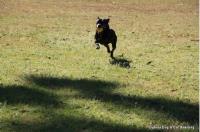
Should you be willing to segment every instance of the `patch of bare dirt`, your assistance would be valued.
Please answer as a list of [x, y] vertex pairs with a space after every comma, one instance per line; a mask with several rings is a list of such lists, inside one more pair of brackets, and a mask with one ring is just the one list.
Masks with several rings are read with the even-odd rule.
[[0, 0], [0, 13], [6, 13], [10, 12], [17, 13], [15, 12], [32, 13], [42, 13], [46, 12], [59, 13], [63, 14], [65, 13], [82, 11], [91, 12], [138, 12], [150, 14], [155, 13], [160, 13], [167, 12], [171, 11], [179, 13], [185, 13], [198, 12], [198, 1], [196, 0], [191, 0], [191, 5], [190, 3], [182, 2], [182, 3], [177, 1], [175, 4], [165, 3], [158, 2], [156, 3], [147, 2], [147, 4], [141, 3], [135, 3], [117, 2], [118, 3], [112, 2], [100, 2], [102, 1], [91, 2], [85, 1], [87, 2], [81, 1], [72, 1], [52, 0], [45, 1], [33, 0], [35, 1], [27, 0]]

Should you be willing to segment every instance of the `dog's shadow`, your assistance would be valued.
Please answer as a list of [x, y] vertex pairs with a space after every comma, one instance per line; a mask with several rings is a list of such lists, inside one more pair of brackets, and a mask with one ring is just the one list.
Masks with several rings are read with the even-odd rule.
[[109, 61], [111, 65], [116, 65], [123, 68], [127, 68], [127, 69], [131, 68], [130, 64], [132, 61], [123, 57], [123, 55], [119, 55], [121, 56], [114, 57], [111, 59]]

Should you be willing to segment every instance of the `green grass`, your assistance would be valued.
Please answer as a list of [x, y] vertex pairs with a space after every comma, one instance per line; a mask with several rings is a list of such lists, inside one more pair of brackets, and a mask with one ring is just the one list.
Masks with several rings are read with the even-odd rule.
[[[0, 4], [0, 115], [0, 131], [20, 131], [24, 132], [31, 131], [82, 131], [86, 132], [95, 131], [151, 131], [150, 126], [192, 126], [198, 129], [199, 115], [198, 99], [199, 95], [198, 87], [199, 83], [198, 74], [199, 56], [198, 35], [198, 0], [187, 1], [171, 0], [164, 2], [160, 0], [151, 1], [145, 0], [118, 0], [114, 1], [110, 0], [94, 1], [90, 0], [64, 1], [48, 0], [44, 1], [36, 0], [3, 0]], [[110, 26], [116, 31], [118, 38], [117, 49], [113, 55], [118, 59], [114, 61], [110, 59], [105, 47], [101, 46], [101, 50], [96, 50], [94, 44], [95, 21], [98, 16], [103, 17], [110, 16]], [[180, 129], [183, 131], [195, 131], [191, 129]]]

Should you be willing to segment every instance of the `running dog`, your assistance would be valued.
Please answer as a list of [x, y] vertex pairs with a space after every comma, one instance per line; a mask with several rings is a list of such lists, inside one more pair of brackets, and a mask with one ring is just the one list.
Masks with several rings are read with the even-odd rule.
[[[96, 21], [96, 28], [95, 39], [96, 49], [100, 49], [100, 45], [99, 44], [103, 45], [107, 48], [107, 52], [110, 53], [110, 57], [113, 58], [114, 58], [113, 55], [115, 48], [116, 50], [117, 37], [115, 32], [112, 28], [111, 30], [109, 26], [109, 20], [111, 19], [102, 19], [98, 17]], [[110, 50], [109, 46], [110, 42], [112, 45], [112, 50]]]

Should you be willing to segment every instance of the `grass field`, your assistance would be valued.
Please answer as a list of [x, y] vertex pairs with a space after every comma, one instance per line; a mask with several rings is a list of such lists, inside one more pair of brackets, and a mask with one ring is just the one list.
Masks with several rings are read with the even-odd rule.
[[[151, 127], [168, 126], [191, 126], [193, 129], [181, 129], [181, 131], [197, 131], [199, 119], [199, 109], [198, 105], [199, 89], [198, 68], [199, 62], [198, 13], [198, 0], [84, 0], [0, 0], [0, 131], [4, 132], [11, 131], [21, 132], [38, 131], [75, 132], [128, 131], [152, 131]], [[116, 31], [118, 38], [117, 48], [114, 55], [119, 60], [113, 63], [103, 46], [99, 51], [95, 49], [94, 42], [95, 24], [97, 16], [104, 17], [110, 17], [110, 27]], [[127, 61], [129, 66], [123, 65], [122, 60]]]

